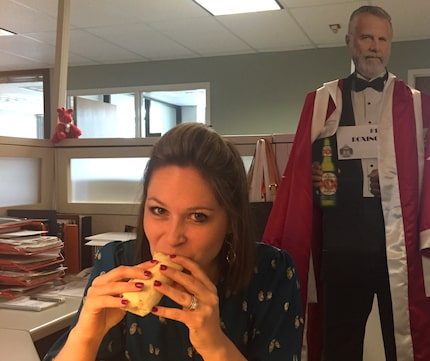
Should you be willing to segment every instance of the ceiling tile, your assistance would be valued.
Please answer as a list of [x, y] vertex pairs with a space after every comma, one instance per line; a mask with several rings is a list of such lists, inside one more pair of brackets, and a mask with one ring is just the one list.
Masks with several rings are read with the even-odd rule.
[[[71, 5], [70, 24], [81, 28], [101, 26], [118, 25], [139, 21], [138, 17], [134, 15], [132, 11], [126, 11], [120, 8], [105, 5], [104, 0], [72, 0]], [[117, 4], [122, 4], [122, 1], [118, 1]]]
[[255, 51], [238, 37], [224, 27], [212, 17], [210, 18], [193, 18], [191, 21], [181, 20], [165, 22], [159, 22], [151, 24], [151, 26], [191, 50], [203, 56], [209, 56], [225, 54], [237, 54], [247, 52], [253, 52]]
[[[8, 49], [4, 51], [6, 52], [23, 58], [27, 58], [35, 61], [53, 63], [55, 51], [55, 47], [48, 45], [22, 35], [10, 37], [0, 37], [0, 49]], [[22, 49], [25, 49], [25, 53], [22, 52]]]
[[57, 24], [56, 18], [14, 2], [6, 0], [0, 0], [0, 27], [4, 28], [10, 31], [21, 34], [29, 32], [56, 30]]
[[120, 27], [107, 27], [89, 28], [87, 31], [97, 36], [102, 37], [119, 46], [142, 56], [149, 60], [154, 59], [163, 59], [174, 58], [178, 56], [183, 57], [193, 57], [198, 55], [177, 42], [162, 34], [143, 24], [125, 24]]
[[[71, 0], [70, 65], [121, 63], [129, 61], [150, 61], [196, 57], [239, 54], [338, 46], [344, 46], [344, 38], [350, 13], [361, 5], [377, 4], [385, 8], [392, 16], [394, 28], [394, 41], [430, 39], [430, 27], [427, 22], [430, 11], [430, 0], [278, 0], [285, 10], [218, 17], [212, 16], [191, 0]], [[0, 26], [26, 36], [0, 39], [0, 71], [9, 69], [12, 65], [17, 69], [41, 67], [53, 68], [53, 56], [56, 39], [57, 0], [0, 0]], [[332, 22], [342, 26], [336, 35], [328, 28]]]
[[[353, 7], [357, 8], [360, 6], [361, 0], [280, 0], [280, 1], [285, 7], [290, 8], [298, 7], [321, 6], [336, 4], [351, 3]], [[366, 1], [367, 4], [369, 4], [369, 1]]]
[[8, 71], [17, 70], [32, 69], [44, 67], [44, 63], [38, 62], [35, 60], [18, 56], [5, 52], [0, 49], [1, 71]]
[[82, 30], [72, 30], [70, 34], [70, 51], [76, 54], [89, 59], [95, 60], [102, 63], [131, 61], [143, 61], [142, 57], [110, 42], [102, 39]]
[[225, 25], [231, 32], [235, 34], [254, 49], [261, 51], [291, 50], [314, 46], [310, 40], [285, 9], [278, 11], [270, 11], [257, 13], [223, 16], [217, 18], [219, 22]]
[[143, 1], [129, 0], [104, 0], [104, 3], [112, 7], [113, 11], [120, 12], [128, 12], [139, 17], [142, 21], [150, 23], [169, 20], [188, 19], [198, 17], [204, 17], [208, 18], [212, 16], [191, 0], [147, 0]]
[[388, 11], [392, 18], [392, 22], [394, 31], [394, 40], [397, 41], [423, 39], [428, 39], [430, 30], [429, 18], [430, 10], [430, 1], [426, 0], [411, 0], [400, 2], [389, 0], [381, 0], [377, 3]]
[[27, 7], [32, 9], [36, 11], [45, 13], [55, 18], [57, 17], [58, 11], [58, 1], [48, 0], [13, 0], [13, 2], [24, 5]]
[[[348, 25], [350, 14], [358, 7], [368, 2], [359, 1], [361, 2], [349, 2], [337, 4], [332, 4], [321, 6], [305, 7], [295, 8], [291, 9], [291, 13], [306, 33], [312, 40], [316, 44], [320, 47], [337, 46], [343, 46], [345, 43], [345, 36], [347, 32]], [[337, 33], [333, 33], [329, 26], [331, 24], [340, 24], [341, 28]]]

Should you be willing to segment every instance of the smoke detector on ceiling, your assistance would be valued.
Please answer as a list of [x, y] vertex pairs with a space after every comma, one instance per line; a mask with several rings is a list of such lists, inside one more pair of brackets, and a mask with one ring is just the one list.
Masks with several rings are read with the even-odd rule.
[[338, 33], [339, 29], [341, 28], [340, 24], [329, 24], [329, 27], [334, 34]]

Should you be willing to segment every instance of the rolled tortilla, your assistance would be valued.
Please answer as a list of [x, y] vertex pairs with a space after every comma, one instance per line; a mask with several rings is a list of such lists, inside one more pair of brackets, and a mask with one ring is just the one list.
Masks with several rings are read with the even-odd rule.
[[[152, 281], [148, 283], [148, 280], [133, 279], [128, 282], [141, 282], [145, 284], [141, 291], [135, 292], [128, 292], [123, 294], [123, 298], [127, 299], [129, 302], [126, 307], [126, 311], [142, 316], [144, 316], [151, 312], [152, 308], [158, 304], [163, 296], [154, 286]], [[152, 280], [158, 280], [166, 284], [171, 284], [172, 280], [166, 277], [161, 273], [159, 268], [160, 264], [164, 264], [182, 271], [181, 266], [172, 262], [169, 256], [161, 253], [155, 253], [152, 258], [160, 262], [149, 270], [152, 272]]]

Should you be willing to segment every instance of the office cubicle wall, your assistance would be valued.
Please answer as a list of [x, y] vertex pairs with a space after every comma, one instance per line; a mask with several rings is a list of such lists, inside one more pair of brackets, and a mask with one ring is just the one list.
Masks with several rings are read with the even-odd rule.
[[[17, 141], [12, 145], [0, 144], [0, 165], [4, 162], [11, 162], [10, 157], [19, 157], [37, 159], [40, 163], [35, 174], [24, 178], [31, 178], [30, 182], [35, 181], [40, 177], [40, 191], [32, 191], [39, 200], [31, 204], [18, 204], [17, 208], [54, 209], [61, 213], [71, 213], [92, 216], [94, 233], [122, 230], [125, 224], [135, 224], [137, 216], [141, 193], [141, 182], [145, 163], [157, 138], [144, 138], [142, 139], [67, 139], [55, 146], [45, 140], [25, 140], [22, 145]], [[245, 167], [249, 167], [255, 148], [256, 143], [259, 138], [264, 137], [272, 142], [276, 157], [279, 173], [283, 172], [293, 140], [293, 135], [282, 134], [266, 135], [224, 136], [237, 146], [244, 161]], [[83, 164], [88, 171], [76, 176], [73, 168], [76, 162]], [[110, 167], [115, 177], [103, 177], [104, 172]], [[19, 195], [19, 185], [12, 193]], [[123, 173], [132, 173], [131, 177], [127, 176]], [[0, 172], [5, 172], [1, 167]], [[0, 205], [0, 211], [4, 205]], [[131, 168], [132, 172], [126, 170]]]
[[0, 215], [6, 215], [6, 209], [16, 206], [38, 209], [51, 209], [54, 202], [54, 156], [52, 145], [48, 140], [24, 139], [9, 137], [0, 137]]

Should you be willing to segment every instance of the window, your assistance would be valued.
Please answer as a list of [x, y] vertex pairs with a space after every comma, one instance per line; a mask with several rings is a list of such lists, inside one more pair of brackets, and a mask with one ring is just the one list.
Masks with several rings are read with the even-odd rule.
[[111, 214], [117, 214], [128, 215], [137, 214], [142, 192], [142, 182], [145, 167], [153, 146], [157, 138], [141, 138], [125, 145], [115, 146], [99, 146], [91, 142], [90, 146], [78, 147], [57, 147], [56, 154], [58, 164], [66, 165], [56, 169], [57, 191], [57, 209], [64, 213]]
[[0, 160], [0, 189], [2, 190], [0, 193], [0, 207], [32, 204], [40, 203], [41, 175], [41, 160], [38, 158], [14, 157], [2, 157]]
[[133, 138], [136, 136], [135, 121], [136, 117], [135, 106], [135, 95], [132, 93], [117, 93], [119, 94], [97, 95], [90, 95], [74, 96], [69, 99], [70, 105], [68, 106], [74, 110], [73, 117], [76, 125], [80, 128], [83, 134], [80, 138]]
[[144, 87], [121, 89], [110, 89], [77, 91], [69, 92], [68, 101], [68, 107], [74, 109], [74, 121], [83, 133], [81, 138], [135, 138], [158, 137], [177, 124], [184, 122], [199, 122], [209, 124], [208, 101], [209, 97], [208, 84], [186, 84], [162, 86], [148, 88]]
[[[138, 213], [142, 194], [142, 182], [145, 168], [154, 144], [159, 140], [154, 137], [148, 137], [127, 142], [127, 146], [123, 144], [110, 146], [99, 145], [98, 142], [90, 142], [84, 146], [66, 146], [56, 148], [56, 160], [61, 166], [56, 168], [57, 192], [58, 209], [65, 213], [108, 214], [133, 215]], [[227, 136], [227, 138], [236, 145], [242, 158], [247, 171], [252, 161], [256, 141], [259, 136]], [[101, 143], [107, 143], [103, 139]]]
[[[82, 138], [139, 138], [159, 136], [176, 124], [192, 121], [210, 124], [209, 115], [209, 83], [194, 83], [190, 84], [169, 85], [145, 87], [137, 87], [125, 89], [101, 89], [70, 92], [67, 101], [67, 107], [74, 110], [73, 116], [75, 123], [82, 131]], [[51, 134], [50, 125], [50, 117], [49, 70], [30, 70], [28, 71], [4, 72], [0, 73], [0, 136], [41, 139], [49, 139]]]
[[414, 69], [408, 71], [408, 84], [414, 88], [426, 94], [430, 95], [430, 69]]
[[49, 138], [50, 134], [49, 73], [47, 70], [35, 70], [33, 71], [5, 72], [0, 73], [0, 136], [40, 139]]
[[[111, 204], [140, 203], [141, 199], [142, 184], [144, 171], [150, 157], [126, 157], [122, 158], [74, 158], [70, 159], [70, 203]], [[248, 171], [252, 162], [253, 156], [242, 156], [246, 171]]]
[[70, 171], [71, 197], [70, 201], [73, 203], [139, 203], [141, 198], [141, 188], [144, 169], [149, 158], [147, 157], [126, 157], [124, 158], [76, 158], [70, 159]]

